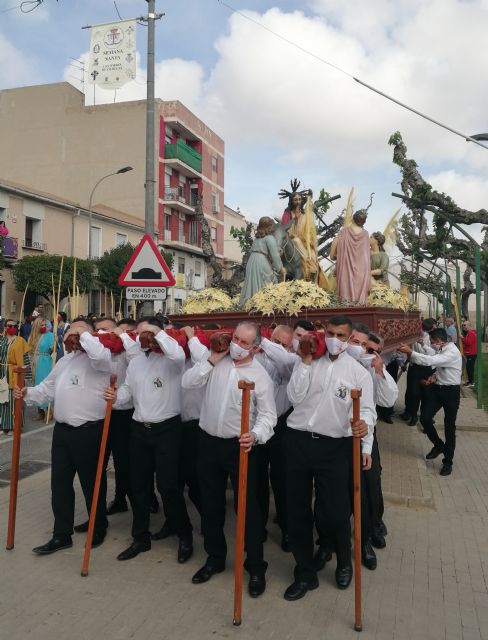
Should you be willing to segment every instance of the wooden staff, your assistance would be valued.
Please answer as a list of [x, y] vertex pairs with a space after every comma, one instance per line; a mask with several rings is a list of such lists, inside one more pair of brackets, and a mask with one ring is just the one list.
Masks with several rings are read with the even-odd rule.
[[[361, 437], [353, 437], [353, 472], [354, 504], [354, 573], [355, 595], [355, 622], [354, 629], [359, 632], [362, 631], [361, 581]], [[360, 405], [361, 389], [351, 389], [351, 397], [353, 401], [353, 422], [360, 421]]]
[[[101, 482], [105, 463], [105, 455], [108, 436], [112, 409], [112, 400], [108, 400], [107, 402], [102, 434], [97, 468], [89, 519], [89, 523], [81, 572], [82, 577], [88, 576], [88, 570], [93, 536]], [[110, 386], [114, 391], [117, 377], [114, 373], [110, 377]]]
[[[242, 589], [244, 561], [245, 522], [246, 510], [247, 486], [248, 454], [241, 446], [239, 457], [238, 501], [236, 533], [235, 552], [235, 562], [234, 573], [235, 577], [234, 600], [234, 610], [233, 625], [238, 627], [241, 623], [242, 609]], [[255, 388], [255, 384], [244, 380], [240, 380], [237, 387], [243, 391], [242, 400], [241, 423], [241, 436], [249, 432], [250, 403], [251, 391]]]
[[[14, 432], [12, 452], [10, 482], [9, 514], [8, 519], [7, 542], [6, 549], [11, 551], [14, 547], [17, 501], [19, 470], [19, 466], [23, 404], [23, 398], [15, 399], [14, 420]], [[27, 368], [15, 366], [13, 370], [17, 377], [16, 384], [22, 389], [24, 386], [24, 379]]]

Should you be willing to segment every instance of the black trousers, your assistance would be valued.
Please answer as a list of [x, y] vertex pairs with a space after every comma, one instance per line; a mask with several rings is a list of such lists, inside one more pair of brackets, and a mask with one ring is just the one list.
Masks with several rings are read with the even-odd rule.
[[[202, 524], [205, 550], [208, 555], [208, 563], [221, 569], [225, 566], [227, 547], [224, 531], [226, 504], [226, 489], [229, 476], [234, 490], [234, 508], [237, 512], [239, 459], [240, 446], [237, 438], [226, 439], [212, 436], [202, 430], [199, 443], [198, 470], [202, 501]], [[262, 522], [257, 496], [256, 465], [256, 450], [249, 452], [248, 467], [245, 539], [247, 557], [245, 565], [250, 572], [264, 572], [267, 566], [263, 558]]]
[[325, 536], [331, 541], [337, 554], [338, 564], [343, 565], [350, 562], [351, 546], [351, 535], [350, 518], [351, 512], [350, 489], [350, 451], [352, 451], [352, 438], [313, 438], [311, 433], [287, 428], [285, 436], [286, 483], [288, 527], [290, 546], [296, 562], [295, 575], [296, 580], [311, 580], [316, 574], [313, 558], [314, 554], [312, 496], [315, 482], [316, 492], [316, 501], [315, 508], [319, 521], [323, 523]]
[[264, 529], [267, 524], [269, 514], [270, 494], [270, 482], [273, 492], [278, 524], [284, 534], [287, 532], [286, 499], [286, 473], [284, 444], [287, 418], [291, 410], [279, 417], [272, 437], [267, 443], [256, 448], [257, 460], [257, 491]]
[[[379, 419], [388, 419], [392, 417], [394, 413], [394, 406], [388, 407], [383, 407], [376, 404], [376, 411]], [[391, 375], [396, 383], [398, 376], [399, 365], [396, 359], [388, 363], [385, 368], [387, 372]]]
[[[56, 422], [53, 432], [52, 449], [51, 455], [52, 459], [51, 485], [52, 497], [52, 508], [54, 515], [54, 536], [72, 535], [73, 531], [75, 500], [75, 494], [73, 486], [74, 476], [78, 474], [88, 513], [90, 512], [99, 454], [103, 422], [97, 420], [78, 427]], [[101, 482], [95, 528], [100, 531], [105, 530], [108, 525], [106, 514], [106, 476], [103, 472]]]
[[362, 512], [366, 506], [365, 518], [362, 517], [362, 521], [367, 520], [366, 531], [362, 522], [362, 538], [372, 533], [382, 519], [384, 514], [384, 504], [381, 483], [381, 463], [378, 442], [376, 436], [376, 430], [375, 428], [372, 450], [372, 465], [370, 470], [362, 472], [361, 478], [361, 482], [364, 486], [365, 500], [362, 505]]
[[[444, 457], [443, 462], [452, 465], [456, 441], [456, 424], [455, 424], [460, 402], [460, 385], [441, 385], [435, 384], [429, 386], [430, 392], [422, 406], [422, 411], [420, 416], [420, 420], [425, 432], [429, 439], [435, 446], [444, 448]], [[433, 423], [433, 419], [436, 414], [442, 407], [444, 411], [444, 421], [445, 443], [441, 440]]]
[[126, 410], [113, 410], [111, 416], [110, 427], [107, 450], [107, 462], [110, 453], [112, 453], [115, 475], [115, 501], [124, 501], [126, 497], [130, 497], [130, 444], [133, 408]]
[[149, 428], [133, 420], [132, 425], [130, 447], [131, 486], [133, 517], [132, 534], [135, 540], [150, 541], [149, 521], [151, 500], [154, 488], [154, 471], [156, 475], [156, 485], [162, 497], [166, 513], [176, 534], [183, 539], [191, 539], [192, 530], [179, 480], [179, 463], [182, 433], [179, 417], [177, 416], [160, 423], [152, 424]]
[[475, 365], [477, 356], [475, 355], [469, 355], [471, 356], [466, 356], [466, 369], [468, 381], [469, 385], [474, 383], [474, 377]]
[[425, 387], [420, 384], [420, 380], [428, 378], [432, 373], [433, 371], [431, 367], [410, 363], [407, 372], [407, 384], [405, 396], [405, 412], [412, 417], [417, 417], [421, 403], [421, 400], [423, 400]]
[[198, 419], [185, 422], [181, 422], [182, 437], [182, 441], [180, 457], [180, 471], [179, 476], [181, 488], [188, 487], [188, 496], [201, 516], [201, 495], [200, 486], [198, 478], [197, 467], [198, 452], [201, 428], [200, 430]]

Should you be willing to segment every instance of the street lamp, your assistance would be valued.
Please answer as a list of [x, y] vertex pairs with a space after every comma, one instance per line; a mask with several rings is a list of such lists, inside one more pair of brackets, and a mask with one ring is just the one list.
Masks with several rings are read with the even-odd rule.
[[472, 243], [474, 250], [476, 301], [476, 319], [477, 341], [477, 382], [476, 386], [477, 392], [477, 408], [482, 409], [483, 379], [482, 340], [481, 307], [481, 248], [479, 243], [466, 231], [460, 225], [456, 223], [446, 214], [434, 208], [419, 201], [416, 201], [402, 194], [392, 193], [392, 196], [399, 198], [408, 204], [425, 209], [439, 216], [448, 222], [462, 234]]
[[91, 260], [92, 256], [92, 203], [94, 194], [96, 189], [101, 182], [107, 178], [116, 175], [125, 173], [134, 169], [130, 166], [125, 166], [115, 172], [110, 173], [102, 177], [97, 181], [92, 190], [90, 195], [88, 208], [89, 212], [89, 235], [88, 254], [88, 258]]

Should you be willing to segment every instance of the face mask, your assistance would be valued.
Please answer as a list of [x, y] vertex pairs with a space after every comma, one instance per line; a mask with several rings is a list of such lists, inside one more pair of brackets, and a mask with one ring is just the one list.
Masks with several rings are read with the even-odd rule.
[[97, 332], [99, 334], [105, 334], [109, 332], [103, 329], [98, 329]]
[[297, 338], [293, 338], [292, 341], [292, 348], [295, 353], [298, 349], [299, 345], [299, 341]]
[[230, 342], [230, 355], [232, 359], [238, 361], [242, 360], [246, 358], [250, 355], [251, 351], [242, 348], [234, 342]]
[[17, 328], [15, 327], [7, 327], [6, 330], [7, 335], [14, 336], [17, 334]]
[[368, 368], [370, 367], [372, 362], [376, 356], [373, 354], [365, 354], [360, 357], [359, 362], [364, 366]]
[[437, 344], [431, 344], [432, 349], [437, 353], [441, 351], [441, 345]]
[[40, 332], [41, 334], [45, 334], [47, 330], [47, 327], [44, 326], [40, 328]]
[[341, 340], [334, 336], [335, 337], [326, 337], [325, 339], [328, 353], [333, 356], [337, 356], [347, 349], [348, 343]]
[[348, 343], [347, 348], [347, 353], [356, 360], [359, 361], [365, 354], [366, 356], [366, 352], [365, 348], [360, 345]]

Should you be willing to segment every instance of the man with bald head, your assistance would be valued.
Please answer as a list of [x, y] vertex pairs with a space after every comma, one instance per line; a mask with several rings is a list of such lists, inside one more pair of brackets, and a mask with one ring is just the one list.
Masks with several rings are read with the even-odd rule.
[[[104, 387], [108, 384], [111, 371], [111, 355], [92, 334], [94, 327], [87, 319], [74, 320], [64, 338], [66, 354], [56, 365], [44, 381], [30, 389], [14, 387], [14, 397], [25, 398], [27, 405], [52, 403], [56, 423], [53, 430], [51, 480], [54, 521], [53, 537], [47, 543], [32, 550], [39, 555], [46, 555], [72, 546], [72, 539], [75, 499], [73, 485], [74, 476], [78, 475], [88, 511], [90, 511], [99, 453], [106, 403], [102, 395]], [[95, 524], [95, 529], [92, 546], [99, 546], [104, 541], [107, 525], [106, 512], [106, 479], [103, 473]]]
[[[240, 446], [249, 452], [245, 538], [247, 557], [245, 566], [250, 575], [249, 590], [250, 597], [259, 597], [266, 588], [265, 575], [267, 565], [263, 557], [262, 521], [256, 493], [256, 452], [253, 445], [262, 446], [271, 438], [276, 420], [273, 383], [263, 367], [255, 358], [261, 341], [258, 324], [244, 321], [236, 327], [229, 348], [221, 352], [211, 352], [208, 358], [197, 363], [183, 374], [182, 383], [183, 389], [197, 389], [206, 387], [200, 415], [200, 436], [198, 466], [202, 506], [202, 524], [205, 550], [208, 556], [205, 565], [191, 578], [194, 584], [206, 583], [216, 573], [222, 572], [225, 568], [227, 548], [224, 532], [226, 487], [229, 476], [234, 490], [234, 503], [237, 508], [239, 457]], [[251, 392], [250, 433], [240, 436], [242, 401], [242, 391], [237, 387], [240, 380], [255, 382], [255, 389]]]

